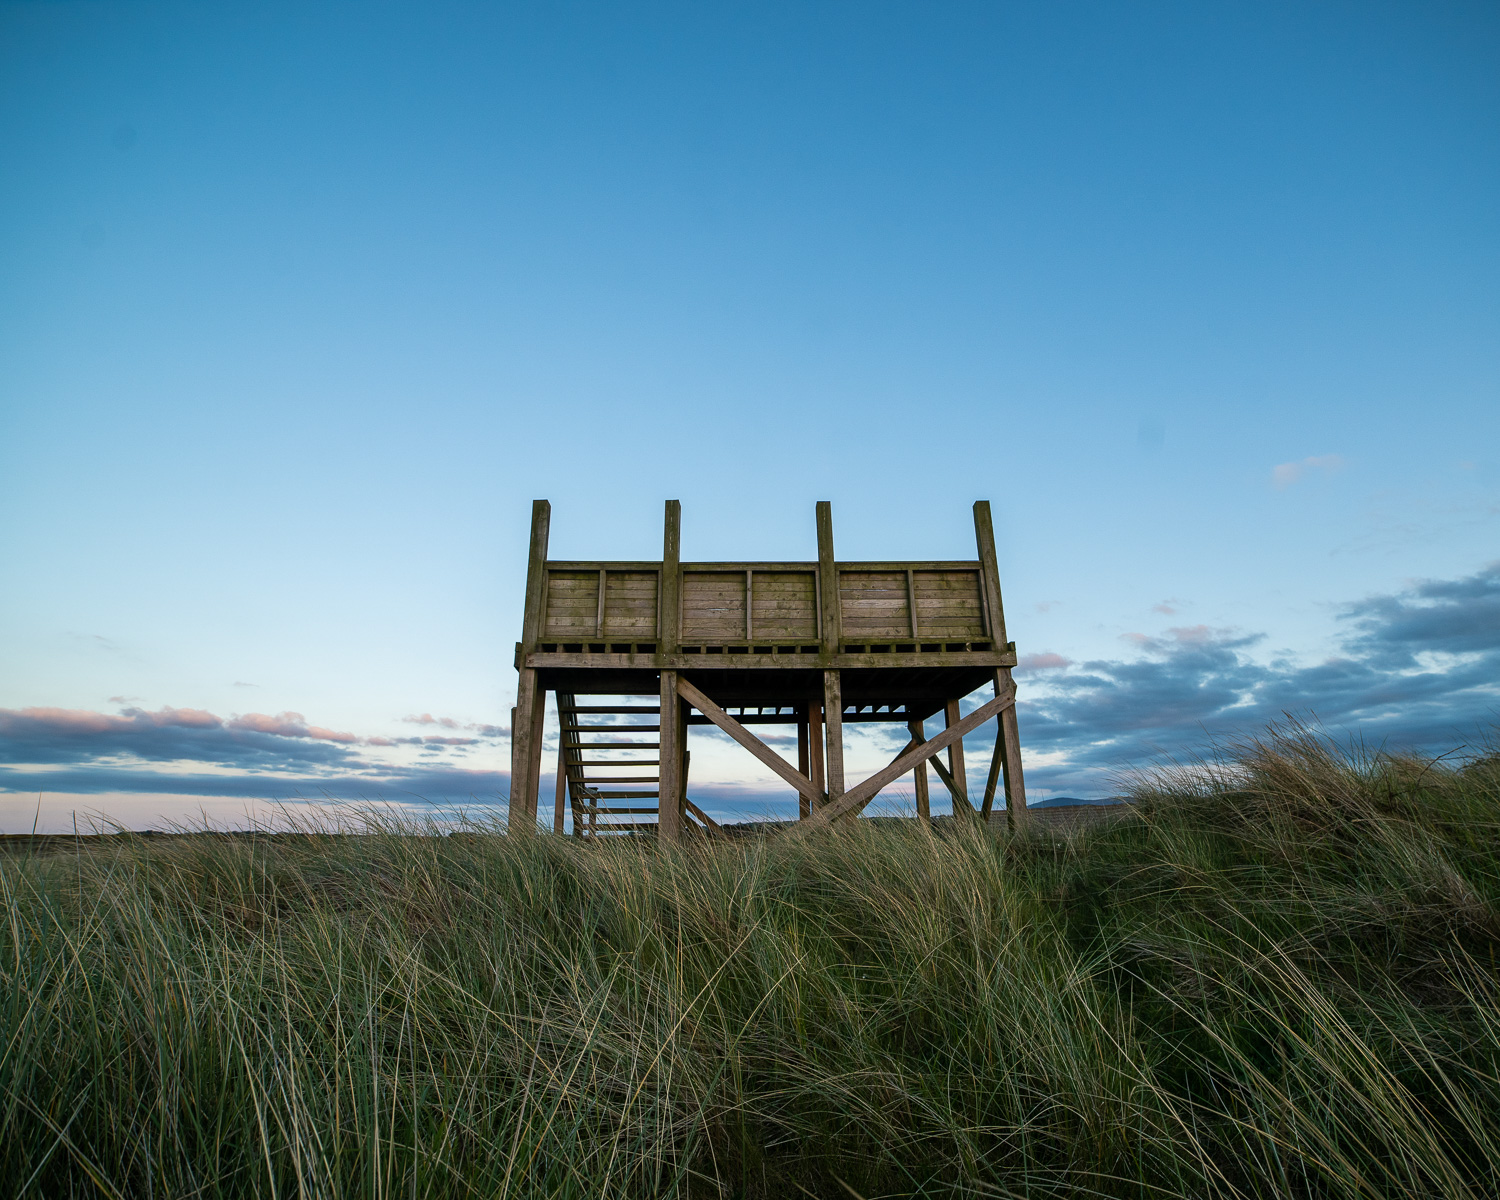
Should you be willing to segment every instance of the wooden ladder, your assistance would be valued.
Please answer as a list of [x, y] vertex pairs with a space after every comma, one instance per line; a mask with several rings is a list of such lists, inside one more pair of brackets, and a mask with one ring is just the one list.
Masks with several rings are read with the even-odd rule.
[[[565, 777], [575, 836], [583, 837], [656, 831], [659, 809], [660, 705], [656, 704], [579, 705], [572, 693], [557, 693], [561, 729], [560, 771]], [[640, 751], [653, 751], [656, 756], [649, 759], [633, 756]], [[630, 723], [613, 723], [605, 718], [627, 717]], [[605, 740], [597, 740], [603, 735], [616, 735]]]
[[[654, 833], [660, 823], [660, 704], [579, 705], [574, 694], [559, 692], [557, 696], [560, 725], [559, 768], [559, 804], [565, 786], [576, 837]], [[721, 827], [689, 799], [685, 801], [686, 827], [717, 832]], [[640, 751], [652, 751], [657, 756], [649, 759], [630, 756]], [[690, 756], [684, 752], [683, 788]], [[608, 718], [629, 717], [629, 723], [612, 723]], [[592, 740], [602, 735], [616, 735], [608, 740]]]

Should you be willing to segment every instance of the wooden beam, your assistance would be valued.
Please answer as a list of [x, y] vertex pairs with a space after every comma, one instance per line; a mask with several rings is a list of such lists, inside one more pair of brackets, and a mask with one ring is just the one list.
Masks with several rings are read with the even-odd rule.
[[607, 570], [602, 568], [598, 571], [598, 591], [596, 617], [596, 638], [602, 639], [604, 634], [605, 606], [607, 587]]
[[995, 697], [935, 737], [913, 748], [861, 783], [850, 789], [839, 799], [814, 812], [809, 819], [809, 825], [825, 825], [851, 812], [856, 812], [865, 805], [882, 789], [894, 780], [912, 770], [917, 763], [925, 762], [1016, 701], [1012, 695]]
[[818, 501], [816, 507], [818, 554], [817, 595], [820, 608], [820, 640], [825, 654], [834, 654], [838, 652], [842, 636], [840, 584], [835, 557], [830, 502]]
[[913, 640], [919, 640], [919, 627], [917, 605], [914, 586], [914, 571], [909, 568], [905, 571], [909, 607], [910, 625], [910, 632]]
[[[927, 762], [916, 763], [913, 769], [914, 785], [918, 818], [923, 821], [930, 821], [930, 806], [929, 783], [927, 775]], [[926, 740], [922, 722], [913, 720], [907, 723], [913, 745], [920, 744]]]
[[[812, 780], [812, 774], [809, 745], [809, 723], [806, 711], [799, 711], [797, 721], [798, 755], [798, 771]], [[804, 794], [798, 791], [799, 811], [799, 820], [804, 819], [810, 814], [810, 799]]]
[[659, 654], [671, 654], [676, 652], [680, 638], [681, 598], [680, 538], [681, 508], [680, 501], [670, 499], [665, 505], [663, 558], [658, 592], [659, 604]]
[[528, 561], [522, 640], [524, 652], [532, 652], [539, 637], [546, 589], [546, 565], [550, 525], [550, 503], [546, 500], [541, 499], [533, 501], [531, 534]]
[[1003, 765], [1004, 751], [1003, 727], [997, 727], [997, 735], [984, 791], [980, 816], [986, 822], [990, 820], [994, 800]]
[[661, 714], [659, 782], [658, 786], [659, 800], [658, 835], [664, 842], [678, 841], [683, 803], [681, 726], [678, 695], [680, 680], [677, 671], [663, 670], [660, 675]]
[[752, 617], [753, 595], [753, 570], [747, 568], [745, 572], [745, 636], [747, 641], [753, 641], [753, 624]]
[[520, 673], [517, 701], [512, 724], [512, 754], [508, 828], [513, 832], [523, 834], [534, 832], [538, 781], [532, 771], [533, 761], [539, 761], [540, 743], [537, 716], [544, 711], [543, 694], [538, 687], [536, 670], [524, 667]]
[[569, 792], [566, 765], [567, 744], [565, 739], [560, 732], [559, 739], [553, 822], [553, 834], [560, 835], [564, 832], [565, 816], [565, 801]]
[[[968, 797], [968, 793], [962, 740], [957, 740], [949, 748], [949, 777], [944, 780], [954, 797], [954, 813], [958, 814], [960, 802], [967, 812], [973, 813], [973, 807]], [[960, 718], [960, 703], [955, 699], [945, 703], [945, 726], [951, 726], [957, 723]]]
[[714, 831], [722, 832], [722, 826], [711, 818], [700, 808], [690, 800], [685, 800], [686, 809], [708, 828]]
[[825, 763], [825, 750], [822, 706], [820, 701], [813, 700], [809, 703], [808, 714], [808, 721], [810, 769], [808, 775], [813, 784], [817, 798], [809, 800], [809, 813], [818, 807], [827, 791]]
[[1008, 647], [990, 505], [988, 500], [976, 501], [973, 508], [977, 548], [980, 560], [984, 599], [983, 607], [987, 620], [987, 629], [1001, 651]]
[[822, 798], [811, 780], [796, 770], [782, 757], [750, 732], [683, 676], [677, 674], [676, 681], [677, 694], [694, 706], [716, 725], [792, 786], [815, 803]]
[[842, 734], [842, 697], [840, 672], [836, 670], [824, 670], [824, 708], [826, 755], [825, 766], [827, 778], [826, 790], [831, 803], [844, 793], [844, 760]]
[[[1012, 829], [1018, 829], [1028, 818], [1017, 718], [1013, 706], [1001, 712], [999, 737], [1005, 751], [1002, 762], [1007, 810], [1007, 824]], [[1015, 687], [1009, 667], [996, 670], [996, 695], [1007, 694], [1014, 698]]]

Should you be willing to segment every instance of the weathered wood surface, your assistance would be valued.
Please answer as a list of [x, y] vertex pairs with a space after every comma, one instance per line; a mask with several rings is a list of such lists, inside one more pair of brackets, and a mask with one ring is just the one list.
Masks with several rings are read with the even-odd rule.
[[861, 783], [846, 791], [840, 799], [830, 803], [812, 814], [807, 822], [811, 825], [826, 824], [849, 813], [858, 811], [891, 782], [910, 771], [917, 763], [926, 761], [1006, 707], [1014, 705], [1015, 699], [1013, 695], [993, 698], [957, 723], [926, 742], [915, 747]]
[[815, 803], [822, 798], [811, 780], [796, 769], [774, 750], [752, 734], [683, 676], [675, 676], [676, 693], [706, 716], [717, 726], [788, 783]]

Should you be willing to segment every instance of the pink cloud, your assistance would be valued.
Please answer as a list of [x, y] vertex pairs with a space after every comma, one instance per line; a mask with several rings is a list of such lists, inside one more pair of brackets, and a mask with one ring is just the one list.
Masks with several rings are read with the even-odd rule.
[[1071, 660], [1053, 652], [1044, 652], [1023, 656], [1018, 662], [1018, 669], [1032, 671], [1067, 668], [1071, 664]]
[[331, 730], [321, 727], [307, 725], [305, 717], [297, 712], [284, 712], [275, 716], [254, 713], [237, 716], [228, 723], [229, 728], [295, 738], [306, 738], [346, 744], [358, 743], [359, 739], [352, 733]]
[[1164, 601], [1152, 607], [1153, 612], [1169, 616], [1177, 614], [1178, 610], [1171, 601]]
[[419, 715], [410, 715], [402, 719], [404, 723], [423, 725], [434, 725], [449, 729], [456, 729], [463, 728], [459, 721], [449, 717], [435, 717], [430, 713], [423, 713]]

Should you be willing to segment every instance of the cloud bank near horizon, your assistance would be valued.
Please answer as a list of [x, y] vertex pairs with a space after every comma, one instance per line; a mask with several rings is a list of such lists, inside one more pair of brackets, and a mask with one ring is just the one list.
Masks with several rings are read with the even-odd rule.
[[[1257, 656], [1264, 634], [1200, 626], [1171, 628], [1161, 635], [1128, 635], [1129, 656], [1076, 662], [1047, 650], [1022, 658], [1020, 716], [1029, 785], [1040, 793], [1105, 794], [1119, 770], [1202, 748], [1210, 740], [1254, 731], [1288, 713], [1315, 719], [1331, 731], [1357, 732], [1371, 742], [1421, 749], [1440, 749], [1487, 736], [1500, 722], [1500, 568], [1500, 562], [1461, 579], [1426, 581], [1342, 606], [1339, 653], [1318, 664]], [[508, 794], [509, 772], [465, 764], [476, 749], [502, 752], [509, 730], [424, 713], [403, 718], [405, 724], [444, 731], [398, 738], [361, 736], [312, 724], [298, 712], [220, 716], [198, 709], [124, 707], [117, 713], [38, 707], [0, 711], [0, 791], [94, 794], [122, 792], [262, 798], [371, 800], [394, 796], [498, 802]], [[904, 732], [854, 726], [850, 736], [905, 740]], [[987, 749], [977, 737], [971, 754]], [[719, 789], [704, 778], [705, 794]]]

